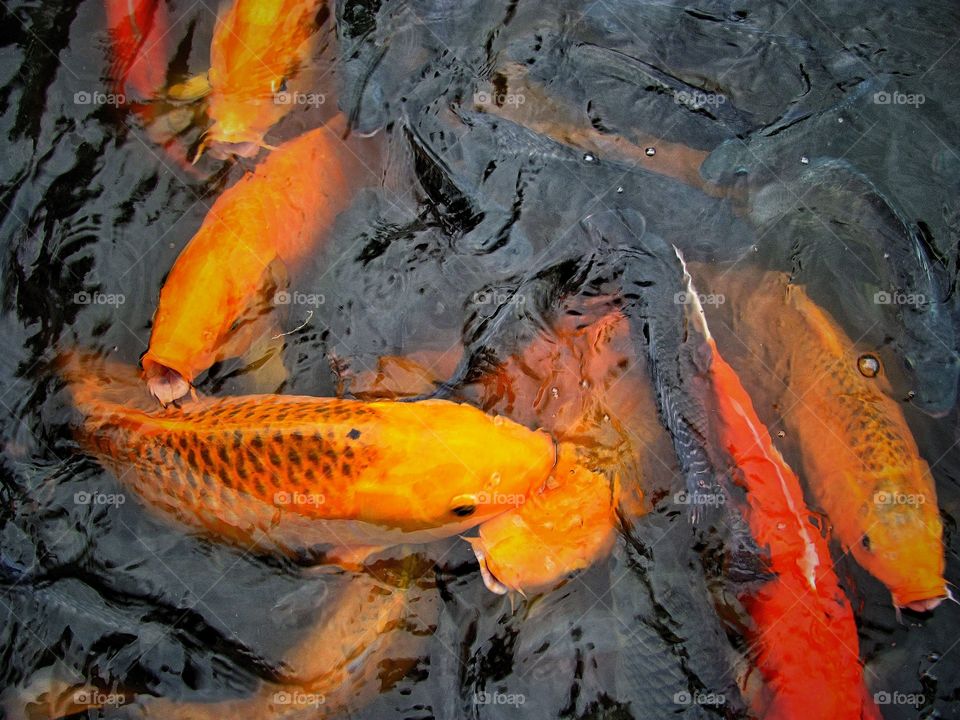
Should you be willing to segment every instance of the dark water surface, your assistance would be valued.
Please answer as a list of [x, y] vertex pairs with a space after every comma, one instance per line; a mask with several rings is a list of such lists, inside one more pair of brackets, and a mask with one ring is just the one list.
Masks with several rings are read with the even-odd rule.
[[[960, 222], [960, 6], [949, 2], [590, 2], [341, 0], [324, 28], [316, 59], [325, 105], [294, 110], [269, 137], [279, 143], [341, 111], [383, 144], [382, 182], [359, 192], [318, 255], [294, 275], [291, 290], [322, 301], [291, 305], [283, 318], [285, 378], [276, 381], [237, 360], [217, 365], [197, 383], [202, 392], [221, 394], [258, 391], [334, 395], [345, 377], [373, 368], [381, 356], [434, 352], [460, 398], [477, 400], [469, 382], [553, 325], [568, 299], [600, 294], [584, 219], [597, 212], [630, 208], [657, 234], [700, 262], [743, 262], [792, 273], [861, 345], [876, 349], [935, 477], [947, 544], [947, 580], [958, 578], [959, 457], [956, 404]], [[0, 489], [0, 695], [11, 718], [18, 698], [50, 688], [94, 688], [105, 697], [89, 717], [175, 717], [167, 702], [233, 702], [283, 689], [291, 651], [316, 635], [327, 649], [351, 636], [336, 603], [360, 583], [347, 572], [320, 572], [190, 535], [142, 507], [112, 475], [78, 453], [65, 424], [65, 401], [49, 366], [57, 348], [82, 344], [132, 363], [144, 352], [162, 279], [218, 194], [252, 165], [206, 159], [186, 167], [157, 141], [176, 135], [127, 107], [83, 102], [83, 93], [109, 92], [103, 3], [0, 3], [0, 196], [2, 481]], [[350, 660], [351, 681], [337, 685], [329, 701], [303, 717], [414, 718], [600, 718], [743, 717], [746, 706], [736, 687], [744, 649], [711, 601], [710, 565], [673, 493], [682, 483], [668, 449], [643, 482], [654, 509], [621, 533], [612, 556], [549, 595], [516, 603], [485, 590], [468, 545], [455, 539], [418, 551], [415, 574], [381, 567], [382, 582], [406, 594], [407, 620], [382, 633], [387, 641]], [[883, 705], [884, 718], [960, 717], [960, 609], [949, 602], [930, 615], [896, 617], [886, 590], [839, 552], [837, 570], [855, 607], [869, 692], [916, 696], [916, 702]], [[216, 10], [212, 3], [170, 0], [170, 81], [206, 69]], [[198, 141], [198, 125], [181, 123], [173, 146], [187, 150]], [[219, 717], [273, 717], [261, 701], [257, 712], [225, 704]], [[877, 293], [923, 295], [923, 303], [877, 302]], [[691, 693], [723, 694], [720, 704], [687, 702]], [[331, 615], [343, 633], [321, 633]]]

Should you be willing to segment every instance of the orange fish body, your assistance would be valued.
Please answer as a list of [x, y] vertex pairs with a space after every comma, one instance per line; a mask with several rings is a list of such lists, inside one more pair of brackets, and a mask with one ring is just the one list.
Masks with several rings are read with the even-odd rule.
[[208, 76], [209, 81], [208, 114], [213, 122], [205, 137], [206, 143], [230, 146], [236, 154], [255, 155], [263, 143], [263, 137], [293, 106], [288, 84], [302, 72], [312, 53], [317, 29], [317, 16], [324, 4], [321, 0], [234, 0], [229, 9], [218, 17], [211, 46], [211, 65]]
[[[897, 606], [921, 611], [933, 609], [947, 597], [941, 524], [934, 481], [927, 463], [923, 460], [900, 405], [892, 398], [877, 355], [862, 353], [832, 318], [809, 298], [801, 286], [791, 285], [786, 274], [737, 271], [733, 282], [716, 286], [737, 309], [733, 329], [745, 338], [777, 350], [778, 356], [767, 360], [768, 367], [751, 374], [760, 383], [767, 374], [775, 375], [773, 395], [780, 394], [779, 409], [789, 437], [798, 449], [808, 490], [828, 517], [838, 539], [859, 563], [888, 587]], [[737, 294], [744, 288], [751, 294], [742, 299]]]
[[167, 56], [166, 37], [169, 27], [166, 5], [162, 0], [105, 0], [106, 17], [112, 45], [112, 63], [111, 74], [117, 92], [126, 96], [133, 94], [142, 99], [150, 99], [165, 84], [167, 69]]
[[65, 372], [76, 405], [84, 419], [78, 436], [86, 449], [112, 469], [151, 505], [190, 525], [231, 541], [294, 552], [323, 545], [338, 547], [371, 547], [427, 541], [460, 533], [520, 504], [528, 494], [544, 486], [556, 462], [556, 447], [550, 436], [468, 406], [441, 400], [418, 403], [378, 402], [273, 395], [202, 399], [179, 408], [133, 407], [130, 399], [148, 400], [144, 392], [136, 388], [134, 372], [116, 365], [97, 370], [91, 361], [69, 360]]
[[333, 221], [349, 200], [348, 183], [350, 161], [343, 156], [346, 151], [329, 127], [320, 127], [286, 143], [217, 198], [201, 227], [178, 257], [163, 286], [154, 320], [148, 351], [141, 360], [150, 389], [165, 403], [184, 395], [196, 376], [224, 357], [242, 353], [243, 347], [225, 348], [226, 341], [246, 312], [261, 302], [260, 313], [272, 305], [273, 297], [261, 297], [265, 290], [282, 288], [286, 270], [309, 256]]
[[619, 479], [590, 469], [571, 443], [560, 445], [558, 463], [545, 486], [530, 493], [520, 506], [496, 517], [480, 526], [478, 537], [469, 539], [479, 562], [485, 583], [493, 592], [549, 590], [571, 573], [584, 569], [608, 555], [613, 546], [616, 534], [616, 510], [620, 497]]
[[[735, 372], [722, 357], [706, 325], [698, 300], [691, 304], [710, 351], [709, 375], [716, 414], [715, 431], [719, 442], [737, 470], [737, 482], [745, 488], [747, 506], [743, 512], [757, 544], [767, 548], [774, 578], [742, 599], [754, 623], [753, 641], [756, 647], [756, 664], [764, 679], [767, 694], [757, 702], [759, 715], [777, 719], [878, 717], [876, 709], [865, 693], [856, 627], [852, 611], [834, 573], [828, 546], [818, 528], [811, 523], [798, 478], [779, 453]], [[690, 284], [689, 296], [698, 297]]]
[[[795, 370], [787, 383], [791, 394], [803, 398], [785, 412], [785, 419], [803, 449], [803, 466], [810, 490], [829, 517], [838, 538], [860, 564], [889, 588], [895, 605], [921, 611], [933, 609], [947, 596], [941, 523], [934, 481], [928, 464], [923, 460], [900, 406], [883, 391], [883, 377], [866, 378], [859, 369], [855, 348], [829, 316], [809, 299], [801, 287], [790, 286], [787, 300], [800, 314], [816, 338], [799, 357], [794, 357]], [[815, 347], [827, 352], [812, 352]]]

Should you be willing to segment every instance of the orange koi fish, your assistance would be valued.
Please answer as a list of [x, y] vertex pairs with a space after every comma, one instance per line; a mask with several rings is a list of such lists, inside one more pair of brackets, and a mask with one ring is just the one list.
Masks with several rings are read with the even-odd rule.
[[324, 7], [323, 0], [236, 0], [218, 17], [211, 45], [211, 66], [206, 76], [200, 76], [170, 90], [172, 98], [188, 100], [207, 95], [207, 112], [212, 122], [198, 154], [208, 146], [220, 155], [230, 154], [253, 157], [265, 146], [264, 135], [294, 107], [294, 93], [299, 92], [295, 81], [303, 72], [314, 50], [314, 41], [318, 31], [318, 17]]
[[77, 434], [82, 446], [153, 506], [186, 524], [234, 542], [296, 553], [319, 546], [346, 547], [380, 547], [406, 542], [426, 542], [460, 533], [512, 508], [548, 481], [557, 459], [557, 446], [546, 432], [529, 430], [502, 417], [492, 417], [473, 407], [440, 400], [419, 403], [375, 402], [274, 395], [201, 398], [178, 409], [152, 407], [130, 368], [72, 356], [63, 367], [73, 399], [83, 419]]
[[117, 92], [125, 96], [135, 95], [142, 99], [152, 98], [165, 83], [167, 68], [167, 54], [166, 37], [169, 27], [166, 5], [162, 0], [105, 0], [106, 19], [111, 39], [111, 67], [110, 74]]
[[620, 495], [619, 479], [589, 469], [571, 444], [563, 444], [561, 448], [558, 463], [545, 487], [532, 492], [519, 507], [500, 515], [479, 527], [479, 537], [468, 539], [478, 560], [485, 585], [492, 591], [501, 594], [511, 591], [527, 592], [552, 588], [571, 573], [588, 567], [609, 554], [613, 546], [616, 533], [616, 511]]
[[[744, 336], [761, 340], [767, 347], [788, 349], [772, 368], [752, 373], [755, 377], [771, 371], [777, 379], [782, 419], [799, 452], [808, 489], [827, 515], [838, 539], [857, 561], [889, 589], [895, 605], [922, 612], [936, 608], [949, 594], [944, 577], [944, 553], [936, 490], [930, 468], [922, 457], [900, 406], [891, 397], [878, 355], [860, 351], [826, 312], [816, 305], [801, 287], [790, 284], [788, 276], [770, 272], [745, 281], [739, 272], [735, 282], [720, 287], [742, 310], [734, 322]], [[736, 285], [750, 289], [749, 306], [737, 302]]]
[[346, 207], [350, 197], [349, 189], [360, 184], [352, 157], [336, 135], [344, 119], [309, 132], [281, 146], [216, 200], [197, 233], [180, 253], [161, 291], [148, 349], [141, 362], [150, 391], [164, 404], [185, 395], [196, 377], [215, 362], [243, 353], [251, 340], [252, 322], [272, 305], [271, 292], [283, 287], [288, 269], [310, 255], [338, 213]]
[[763, 717], [782, 719], [815, 717], [844, 718], [880, 717], [877, 710], [865, 692], [857, 633], [852, 611], [834, 573], [827, 544], [817, 527], [811, 522], [798, 479], [775, 446], [734, 370], [726, 363], [710, 333], [696, 290], [684, 265], [691, 323], [702, 335], [710, 356], [708, 373], [716, 412], [715, 428], [720, 445], [729, 456], [747, 496], [744, 515], [757, 542], [769, 550], [770, 569], [776, 576], [742, 599], [756, 626], [751, 636], [757, 651], [756, 664], [764, 679], [768, 697], [760, 699], [758, 710]]

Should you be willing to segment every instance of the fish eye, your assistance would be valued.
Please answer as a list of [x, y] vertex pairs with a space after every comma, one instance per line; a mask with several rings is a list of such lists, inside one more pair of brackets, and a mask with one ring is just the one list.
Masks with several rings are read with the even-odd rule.
[[477, 496], [467, 494], [457, 496], [452, 499], [450, 503], [450, 512], [459, 517], [469, 517], [476, 511], [479, 500]]
[[864, 535], [861, 541], [861, 545], [866, 551], [871, 551], [871, 543], [869, 535]]
[[857, 366], [860, 373], [864, 376], [870, 378], [876, 377], [880, 373], [881, 365], [879, 358], [872, 354], [864, 354], [859, 357], [857, 361]]

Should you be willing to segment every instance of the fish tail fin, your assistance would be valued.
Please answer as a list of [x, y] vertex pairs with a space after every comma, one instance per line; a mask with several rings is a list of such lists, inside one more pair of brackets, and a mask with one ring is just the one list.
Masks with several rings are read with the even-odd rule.
[[149, 400], [135, 365], [129, 365], [112, 360], [108, 360], [91, 351], [77, 348], [71, 348], [60, 353], [53, 363], [57, 373], [66, 383], [74, 404], [84, 415], [95, 414], [97, 410], [113, 404], [128, 405], [132, 402]]

